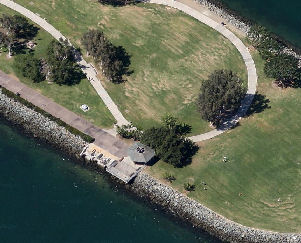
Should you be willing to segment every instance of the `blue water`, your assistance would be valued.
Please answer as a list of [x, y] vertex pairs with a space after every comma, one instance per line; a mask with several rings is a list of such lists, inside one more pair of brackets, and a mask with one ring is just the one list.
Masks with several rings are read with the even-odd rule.
[[220, 0], [227, 4], [231, 8], [237, 11], [242, 15], [249, 18], [254, 20], [280, 36], [286, 39], [301, 49], [301, 16], [300, 12], [301, 10], [301, 0], [238, 0]]
[[117, 188], [101, 175], [81, 167], [48, 147], [40, 144], [35, 140], [23, 136], [0, 120], [0, 239], [0, 243], [19, 242], [118, 242], [171, 242], [175, 243], [186, 242], [219, 242], [205, 233], [197, 233], [191, 230], [186, 226], [165, 215], [157, 209], [138, 200], [121, 189]]

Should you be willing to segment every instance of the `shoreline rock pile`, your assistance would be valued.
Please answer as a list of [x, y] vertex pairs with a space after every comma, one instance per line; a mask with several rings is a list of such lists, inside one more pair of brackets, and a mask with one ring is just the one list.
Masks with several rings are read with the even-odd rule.
[[[301, 234], [280, 233], [256, 229], [244, 226], [229, 220], [209, 209], [192, 199], [187, 197], [168, 186], [161, 183], [157, 180], [142, 171], [135, 179], [132, 184], [127, 185], [126, 188], [137, 195], [145, 198], [162, 207], [167, 211], [198, 228], [204, 230], [217, 237], [223, 240], [233, 242], [246, 242], [250, 243], [265, 242], [274, 243], [272, 242], [293, 243], [301, 242]], [[52, 121], [41, 114], [10, 98], [3, 94], [0, 88], [0, 116], [2, 116], [13, 124], [22, 128], [24, 132], [39, 138], [44, 141], [63, 151], [69, 155], [82, 161], [80, 154], [87, 143], [81, 138], [72, 134], [63, 127]], [[99, 166], [94, 169], [99, 171]]]
[[55, 147], [63, 151], [69, 155], [78, 158], [81, 151], [88, 144], [81, 138], [71, 133], [66, 129], [55, 122], [46, 117], [41, 114], [10, 98], [3, 94], [0, 88], [0, 116], [2, 116], [7, 120], [16, 126], [21, 127], [24, 132], [40, 139], [45, 142], [49, 143]]

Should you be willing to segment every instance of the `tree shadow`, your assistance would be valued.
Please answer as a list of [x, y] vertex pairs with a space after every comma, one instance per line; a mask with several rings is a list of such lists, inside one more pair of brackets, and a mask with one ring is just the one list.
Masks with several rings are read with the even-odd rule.
[[195, 143], [188, 139], [185, 139], [183, 148], [181, 150], [182, 157], [181, 161], [181, 165], [175, 167], [180, 168], [182, 168], [191, 164], [192, 160], [192, 157], [198, 152], [199, 148], [199, 146]]
[[246, 116], [250, 116], [256, 113], [260, 113], [267, 109], [269, 109], [272, 107], [269, 105], [270, 101], [265, 95], [259, 94], [257, 91], [255, 95], [252, 103], [246, 114]]
[[115, 7], [122, 7], [128, 5], [134, 5], [138, 3], [139, 2], [141, 1], [135, 0], [98, 0], [98, 2], [104, 5], [109, 5]]

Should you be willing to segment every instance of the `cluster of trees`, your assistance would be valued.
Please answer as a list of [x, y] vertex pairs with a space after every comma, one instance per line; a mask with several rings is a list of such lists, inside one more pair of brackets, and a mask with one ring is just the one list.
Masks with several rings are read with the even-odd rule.
[[38, 59], [31, 53], [24, 55], [20, 55], [15, 58], [15, 65], [17, 70], [21, 72], [23, 76], [29, 78], [35, 82], [40, 82], [46, 79], [61, 85], [70, 85], [74, 84], [79, 83], [84, 76], [80, 67], [76, 62], [73, 48], [69, 46], [67, 41], [57, 41], [53, 40], [49, 45], [47, 49], [47, 53], [45, 57], [41, 59]]
[[258, 25], [253, 25], [250, 30], [248, 34], [249, 39], [251, 39], [252, 43], [256, 48], [259, 52], [263, 59], [267, 60], [266, 61], [264, 69], [265, 73], [268, 77], [274, 78], [279, 86], [284, 87], [298, 85], [299, 87], [301, 79], [301, 69], [298, 64], [299, 64], [298, 58], [289, 54], [285, 52], [286, 45], [278, 38], [263, 27]]
[[179, 122], [177, 118], [167, 115], [162, 120], [162, 125], [158, 127], [152, 127], [143, 131], [133, 127], [132, 125], [118, 127], [117, 131], [119, 135], [125, 138], [132, 138], [135, 140], [139, 140], [144, 144], [149, 146], [155, 150], [157, 157], [170, 164], [176, 167], [182, 167], [190, 163], [192, 157], [198, 150], [198, 146], [192, 141], [187, 138], [186, 139], [186, 135], [191, 132], [191, 127], [184, 123]]
[[200, 92], [197, 103], [198, 107], [200, 113], [202, 118], [212, 123], [213, 125], [218, 126], [228, 114], [232, 114], [240, 105], [241, 101], [246, 93], [246, 88], [243, 83], [236, 74], [229, 70], [216, 70], [211, 74], [207, 80], [203, 81], [201, 87]]
[[190, 131], [191, 127], [186, 124], [181, 123], [175, 118], [170, 116], [166, 116], [162, 121], [162, 125], [159, 127], [153, 127], [144, 131], [141, 137], [141, 142], [149, 146], [155, 150], [157, 156], [164, 161], [176, 167], [182, 167], [190, 163], [192, 157], [198, 150], [198, 146], [192, 141], [185, 137]]
[[2, 46], [8, 49], [9, 55], [10, 56], [11, 56], [15, 53], [20, 51], [25, 48], [25, 43], [35, 37], [38, 31], [38, 28], [28, 22], [27, 19], [21, 16], [17, 15], [12, 15], [14, 16], [4, 14], [3, 15], [0, 19], [0, 46]]
[[115, 46], [107, 39], [102, 31], [98, 30], [91, 30], [84, 34], [81, 41], [88, 53], [88, 54], [92, 56], [102, 69], [104, 75], [111, 81], [115, 83], [119, 83], [124, 81], [123, 79], [123, 75], [129, 75], [130, 57], [122, 46]]

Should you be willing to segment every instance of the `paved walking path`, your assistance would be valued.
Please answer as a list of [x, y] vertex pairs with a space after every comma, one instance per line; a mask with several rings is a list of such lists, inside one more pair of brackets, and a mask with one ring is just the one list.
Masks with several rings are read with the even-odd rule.
[[36, 106], [44, 110], [49, 113], [53, 116], [59, 118], [63, 121], [69, 125], [94, 138], [95, 138], [94, 144], [106, 150], [112, 154], [118, 157], [123, 157], [127, 156], [128, 145], [124, 143], [121, 139], [116, 138], [103, 130], [92, 124], [86, 120], [48, 98], [42, 95], [33, 89], [27, 86], [16, 79], [0, 71], [0, 85], [13, 92], [14, 93], [19, 93], [21, 97], [25, 99]]
[[[116, 120], [118, 125], [126, 125], [130, 123], [127, 121], [119, 110], [117, 106], [106, 91], [97, 77], [97, 74], [94, 68], [89, 64], [80, 56], [77, 56], [79, 65], [81, 66], [83, 71], [86, 75], [92, 85], [107, 107], [110, 111], [113, 116]], [[64, 40], [66, 39], [62, 34], [44, 19], [29, 10], [14, 2], [10, 0], [0, 0], [0, 3], [16, 11], [30, 19], [41, 27], [46, 31], [51, 34], [54, 38], [58, 40], [62, 38]]]
[[[222, 126], [209, 132], [191, 137], [189, 138], [196, 142], [203, 141], [214, 137], [235, 126], [237, 123], [246, 113], [253, 100], [256, 91], [257, 79], [256, 67], [253, 60], [247, 48], [238, 37], [220, 23], [216, 22], [212, 18], [208, 17], [208, 10], [196, 7], [192, 4], [186, 4], [172, 0], [149, 0], [150, 3], [160, 4], [172, 7], [180, 10], [189, 15], [219, 32], [232, 42], [241, 54], [247, 68], [248, 76], [248, 90], [246, 95], [242, 102], [237, 114], [236, 114], [225, 122]], [[128, 124], [128, 121], [123, 116], [116, 105], [112, 100], [98, 79], [97, 80], [96, 72], [93, 67], [89, 64], [80, 56], [79, 64], [83, 67], [83, 71], [85, 72], [91, 83], [110, 111], [116, 120], [118, 125]], [[50, 33], [55, 39], [66, 39], [63, 35], [45, 20], [37, 15], [18, 4], [15, 3], [9, 0], [0, 0], [0, 3], [18, 12], [27, 17]]]
[[193, 141], [198, 142], [213, 138], [214, 137], [221, 134], [227, 130], [235, 126], [237, 123], [246, 113], [253, 100], [256, 91], [257, 81], [257, 77], [256, 68], [252, 57], [247, 48], [238, 37], [220, 23], [217, 22], [207, 16], [198, 9], [197, 10], [187, 5], [177, 1], [171, 0], [151, 0], [148, 2], [169, 6], [180, 10], [214, 29], [220, 33], [232, 42], [238, 50], [242, 56], [244, 61], [247, 68], [248, 76], [248, 89], [245, 98], [244, 98], [238, 111], [234, 116], [229, 119], [219, 128], [206, 133], [190, 137]]

